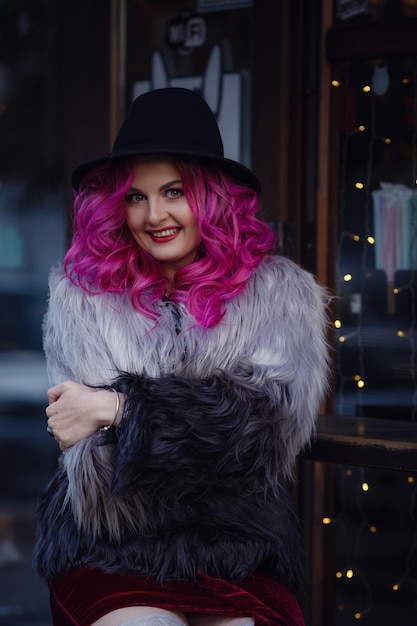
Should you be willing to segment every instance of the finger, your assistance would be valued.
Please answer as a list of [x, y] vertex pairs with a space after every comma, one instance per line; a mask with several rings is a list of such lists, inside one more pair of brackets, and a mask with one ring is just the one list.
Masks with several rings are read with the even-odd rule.
[[47, 395], [49, 403], [50, 404], [58, 400], [62, 394], [65, 390], [65, 385], [66, 384], [62, 383], [60, 384], [55, 386], [51, 388], [47, 391]]

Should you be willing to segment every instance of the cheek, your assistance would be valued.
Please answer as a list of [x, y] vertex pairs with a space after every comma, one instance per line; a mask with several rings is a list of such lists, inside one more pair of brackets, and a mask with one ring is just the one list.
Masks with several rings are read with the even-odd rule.
[[194, 236], [195, 244], [198, 245], [199, 245], [201, 241], [201, 237], [199, 229], [197, 225], [196, 224], [194, 231]]
[[193, 238], [199, 242], [200, 242], [201, 238], [199, 224], [198, 219], [190, 212], [188, 216], [188, 223], [187, 225], [190, 233], [192, 233]]
[[142, 225], [142, 221], [138, 212], [131, 211], [127, 210], [126, 213], [126, 223], [128, 227], [131, 232], [136, 232], [140, 230], [141, 230]]

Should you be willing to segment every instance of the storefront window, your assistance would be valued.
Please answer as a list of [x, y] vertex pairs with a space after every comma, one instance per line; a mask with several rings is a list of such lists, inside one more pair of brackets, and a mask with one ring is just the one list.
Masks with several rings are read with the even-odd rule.
[[34, 576], [31, 563], [35, 531], [35, 505], [37, 496], [49, 479], [56, 460], [56, 445], [45, 433], [46, 372], [42, 348], [41, 326], [47, 299], [47, 278], [50, 267], [62, 256], [65, 243], [65, 214], [60, 166], [59, 133], [60, 118], [57, 105], [58, 69], [57, 39], [54, 3], [40, 0], [0, 0], [0, 319], [0, 622], [5, 625], [36, 624], [43, 626], [48, 624], [48, 602], [46, 586]]
[[215, 115], [222, 135], [226, 156], [250, 165], [251, 130], [250, 117], [252, 56], [253, 0], [222, 2], [189, 1], [157, 2], [137, 0], [130, 0], [127, 4], [126, 27], [126, 89], [125, 98], [127, 104], [142, 93], [156, 88], [177, 87], [192, 89], [204, 97]]
[[337, 410], [339, 414], [409, 420], [415, 418], [417, 395], [416, 324], [417, 272], [416, 99], [416, 59], [404, 59], [393, 61], [380, 59], [375, 62], [349, 65], [340, 78], [340, 116], [340, 178], [337, 277], [338, 304], [335, 324], [338, 350], [337, 369], [338, 383], [336, 395]]
[[[355, 55], [355, 47], [351, 48], [353, 58], [340, 58], [332, 67], [334, 102], [337, 118], [335, 143], [339, 146], [337, 214], [336, 296], [335, 315], [336, 360], [335, 415], [406, 422], [416, 421], [417, 410], [417, 56], [402, 53], [401, 32], [405, 38], [416, 18], [404, 14], [405, 3], [364, 2], [365, 10], [347, 18], [345, 28], [362, 36], [356, 43], [363, 53]], [[340, 626], [358, 622], [373, 626], [396, 623], [410, 626], [416, 622], [417, 530], [416, 477], [410, 473], [338, 465], [335, 472], [333, 531], [334, 623]], [[339, 18], [332, 40], [344, 29]], [[352, 6], [356, 3], [337, 2], [338, 8]], [[384, 42], [378, 39], [380, 32], [386, 33], [384, 54]]]

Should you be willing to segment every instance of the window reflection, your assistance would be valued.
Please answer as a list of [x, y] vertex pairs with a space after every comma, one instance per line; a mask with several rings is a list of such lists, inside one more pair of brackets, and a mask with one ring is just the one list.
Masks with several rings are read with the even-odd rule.
[[47, 299], [47, 276], [50, 268], [63, 254], [65, 242], [65, 214], [60, 168], [57, 63], [58, 54], [53, 3], [39, 0], [0, 0], [0, 325], [0, 619], [2, 624], [17, 626], [29, 623], [44, 626], [49, 625], [47, 589], [32, 573], [31, 562], [35, 528], [35, 508], [37, 496], [50, 477], [56, 462], [56, 445], [45, 433], [46, 372], [43, 355], [41, 326]]
[[338, 374], [337, 409], [339, 413], [363, 416], [415, 419], [417, 389], [415, 335], [416, 328], [417, 266], [416, 122], [415, 115], [416, 89], [416, 62], [412, 59], [389, 61], [381, 60], [348, 66], [340, 82], [340, 129], [341, 137], [338, 256], [337, 263], [337, 288], [340, 298], [337, 312]]
[[[336, 383], [335, 408], [337, 414], [380, 419], [415, 421], [417, 414], [417, 85], [417, 58], [399, 57], [347, 63], [340, 67], [333, 88], [339, 108], [338, 133], [340, 145], [338, 215], [338, 238], [336, 270], [338, 300], [334, 323], [336, 340]], [[339, 626], [361, 620], [373, 626], [393, 623], [414, 624], [416, 595], [416, 489], [415, 476], [399, 472], [361, 467], [336, 466], [332, 521], [334, 582], [334, 619]]]

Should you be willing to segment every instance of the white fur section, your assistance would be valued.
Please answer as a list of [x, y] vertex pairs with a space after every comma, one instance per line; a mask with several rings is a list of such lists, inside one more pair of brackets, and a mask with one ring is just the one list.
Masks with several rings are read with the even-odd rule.
[[[237, 382], [249, 387], [262, 388], [283, 414], [283, 441], [277, 442], [282, 458], [283, 475], [290, 477], [297, 453], [311, 438], [320, 404], [327, 389], [328, 365], [328, 347], [326, 343], [327, 309], [327, 292], [315, 282], [314, 277], [284, 257], [270, 257], [254, 272], [242, 294], [227, 303], [227, 311], [221, 323], [213, 329], [205, 330], [195, 325], [184, 306], [180, 305], [182, 333], [176, 333], [176, 322], [169, 306], [162, 302], [156, 307], [159, 317], [158, 324], [134, 311], [127, 294], [123, 297], [90, 295], [73, 285], [59, 268], [51, 273], [50, 304], [44, 327], [44, 342], [51, 384], [69, 379], [88, 384], [106, 384], [122, 371], [156, 377], [168, 374], [196, 378], [209, 376], [221, 369]], [[69, 497], [77, 520], [88, 528], [97, 530], [104, 507], [104, 523], [117, 537], [121, 531], [118, 522], [136, 526], [143, 522], [143, 510], [135, 523], [133, 506], [128, 508], [116, 503], [108, 510], [102, 496], [102, 481], [109, 483], [109, 470], [98, 457], [104, 453], [88, 439], [65, 451], [64, 460], [69, 480]], [[140, 495], [134, 506], [140, 506]]]

